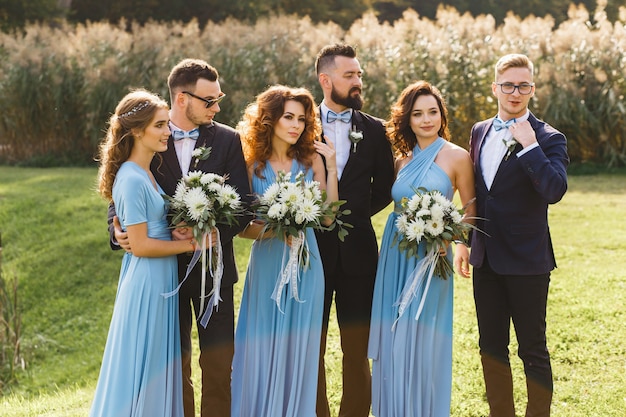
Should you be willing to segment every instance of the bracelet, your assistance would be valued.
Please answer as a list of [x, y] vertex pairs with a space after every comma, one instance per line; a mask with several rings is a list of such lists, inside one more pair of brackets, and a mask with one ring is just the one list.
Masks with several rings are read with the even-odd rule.
[[461, 244], [466, 246], [469, 247], [468, 243], [465, 242], [461, 240], [454, 240], [453, 242], [456, 244]]

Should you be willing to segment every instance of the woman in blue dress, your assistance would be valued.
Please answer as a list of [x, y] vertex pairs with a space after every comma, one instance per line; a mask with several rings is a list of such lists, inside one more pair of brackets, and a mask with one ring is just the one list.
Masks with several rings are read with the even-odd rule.
[[[232, 417], [276, 416], [287, 417], [315, 417], [319, 354], [324, 295], [324, 280], [323, 269], [314, 231], [310, 228], [305, 231], [305, 238], [309, 253], [310, 266], [304, 269], [300, 266], [297, 288], [298, 297], [293, 297], [292, 282], [286, 284], [276, 298], [277, 279], [283, 266], [283, 255], [290, 240], [279, 239], [270, 231], [264, 231], [264, 225], [257, 220], [250, 223], [240, 235], [254, 240], [251, 251], [235, 336], [235, 348], [232, 376]], [[313, 97], [307, 89], [273, 86], [259, 95], [254, 103], [249, 105], [239, 126], [253, 193], [260, 195], [275, 181], [279, 170], [291, 174], [291, 182], [301, 170], [307, 179], [317, 181], [326, 189], [328, 201], [338, 201], [338, 191], [336, 161], [333, 147], [315, 139], [321, 134], [321, 127]], [[325, 158], [325, 165], [320, 155]]]
[[90, 417], [182, 417], [182, 374], [180, 362], [180, 341], [178, 315], [178, 300], [176, 296], [167, 298], [162, 295], [174, 290], [178, 283], [177, 254], [194, 251], [196, 244], [194, 240], [172, 241], [166, 217], [167, 209], [161, 190], [150, 171], [150, 163], [155, 154], [166, 150], [169, 135], [167, 103], [157, 96], [144, 90], [138, 90], [128, 94], [121, 100], [109, 122], [107, 134], [100, 147], [98, 191], [108, 201], [113, 201], [123, 229], [127, 231], [132, 253], [125, 253], [122, 261], [116, 297], [96, 390], [90, 413]]
[[[452, 362], [453, 276], [433, 276], [428, 286], [424, 281], [403, 313], [399, 313], [398, 301], [417, 264], [425, 255], [425, 242], [421, 243], [416, 257], [407, 258], [393, 241], [398, 213], [394, 211], [389, 215], [383, 235], [375, 284], [368, 354], [372, 361], [372, 400], [373, 414], [377, 417], [450, 417]], [[403, 197], [410, 198], [419, 187], [439, 191], [450, 201], [457, 189], [463, 206], [474, 198], [473, 168], [468, 152], [448, 141], [447, 112], [442, 96], [437, 88], [424, 81], [418, 81], [405, 89], [391, 110], [391, 117], [387, 125], [388, 134], [397, 156], [395, 165], [396, 179], [392, 188], [392, 195], [397, 209]], [[440, 256], [447, 256], [451, 261], [451, 248], [445, 247], [440, 250]], [[470, 204], [466, 210], [466, 216], [473, 216], [474, 206]], [[422, 310], [417, 314], [423, 300]]]

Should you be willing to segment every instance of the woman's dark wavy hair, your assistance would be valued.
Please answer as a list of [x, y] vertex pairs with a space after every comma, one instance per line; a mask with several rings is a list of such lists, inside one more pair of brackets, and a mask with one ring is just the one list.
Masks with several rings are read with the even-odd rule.
[[417, 139], [410, 126], [410, 118], [413, 107], [418, 97], [424, 95], [431, 95], [436, 99], [441, 115], [441, 126], [438, 132], [439, 136], [446, 140], [450, 140], [450, 134], [448, 128], [448, 112], [442, 94], [437, 88], [426, 81], [420, 80], [406, 87], [402, 92], [397, 101], [392, 105], [390, 117], [386, 124], [386, 128], [389, 139], [397, 156], [405, 157], [411, 152], [417, 143]]
[[272, 152], [272, 146], [271, 141], [275, 126], [279, 119], [283, 116], [286, 102], [292, 100], [299, 102], [304, 106], [305, 114], [305, 128], [297, 142], [289, 148], [288, 153], [289, 157], [298, 161], [308, 167], [312, 165], [313, 157], [316, 152], [313, 145], [314, 141], [321, 136], [321, 125], [316, 104], [310, 91], [305, 88], [293, 88], [281, 85], [274, 85], [257, 96], [256, 101], [247, 106], [242, 119], [238, 124], [237, 128], [241, 135], [245, 159], [248, 166], [255, 164], [255, 175], [262, 179], [262, 172]]

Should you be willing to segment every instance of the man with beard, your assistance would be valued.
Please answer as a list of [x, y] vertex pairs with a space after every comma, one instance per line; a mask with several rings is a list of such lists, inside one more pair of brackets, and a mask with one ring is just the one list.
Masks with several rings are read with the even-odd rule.
[[320, 109], [324, 138], [334, 143], [339, 181], [339, 199], [347, 201], [341, 208], [352, 212], [341, 219], [353, 225], [344, 241], [340, 241], [336, 230], [316, 233], [325, 274], [325, 298], [318, 381], [317, 417], [329, 417], [330, 411], [327, 396], [324, 357], [331, 304], [334, 297], [343, 355], [343, 391], [339, 413], [339, 417], [368, 417], [371, 401], [371, 374], [367, 353], [372, 298], [377, 265], [378, 247], [370, 217], [386, 207], [391, 200], [391, 188], [394, 178], [393, 157], [382, 121], [360, 111], [362, 107], [362, 70], [353, 47], [343, 44], [326, 45], [318, 54], [315, 65], [318, 78], [324, 97]]

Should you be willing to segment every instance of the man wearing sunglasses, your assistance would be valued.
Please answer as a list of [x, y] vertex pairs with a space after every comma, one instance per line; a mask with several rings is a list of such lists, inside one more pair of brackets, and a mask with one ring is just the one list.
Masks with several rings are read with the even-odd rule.
[[[488, 403], [491, 417], [515, 417], [513, 387], [508, 348], [510, 325], [513, 321], [519, 347], [518, 355], [523, 361], [527, 387], [526, 417], [546, 417], [550, 415], [553, 386], [550, 358], [546, 341], [546, 306], [551, 272], [556, 266], [548, 224], [548, 205], [559, 202], [567, 190], [566, 168], [569, 162], [565, 136], [550, 125], [536, 118], [528, 109], [529, 100], [534, 96], [533, 65], [526, 55], [512, 54], [502, 57], [496, 64], [492, 93], [498, 101], [498, 113], [496, 117], [476, 123], [472, 128], [470, 142], [470, 155], [474, 161], [478, 226], [482, 232], [473, 232], [469, 260], [473, 268], [473, 285], [479, 332], [479, 346]], [[468, 249], [458, 244], [455, 256], [455, 269], [469, 277]]]
[[[204, 61], [195, 59], [185, 59], [176, 65], [169, 74], [168, 81], [171, 102], [170, 119], [171, 136], [168, 141], [168, 149], [152, 161], [151, 171], [159, 184], [168, 195], [174, 195], [177, 183], [183, 175], [194, 170], [228, 176], [227, 182], [238, 191], [245, 206], [251, 203], [251, 196], [245, 163], [238, 133], [232, 128], [214, 121], [214, 117], [220, 110], [220, 103], [225, 96], [221, 89], [217, 70]], [[199, 363], [202, 370], [201, 417], [221, 417], [230, 415], [231, 392], [230, 388], [232, 359], [234, 351], [234, 319], [233, 286], [238, 279], [234, 256], [232, 239], [251, 219], [241, 217], [238, 221], [239, 226], [229, 227], [219, 225], [224, 268], [221, 284], [221, 301], [212, 314], [207, 326], [197, 325], [200, 349]], [[191, 334], [194, 314], [199, 324], [201, 284], [201, 263], [198, 262], [179, 291], [179, 300], [183, 377], [183, 397], [185, 417], [195, 417], [194, 394], [191, 378]], [[109, 218], [112, 247], [120, 246], [131, 252], [125, 233], [119, 229], [118, 222], [114, 220], [114, 207], [109, 209]], [[179, 279], [184, 279], [191, 254], [178, 255]], [[192, 162], [192, 151], [199, 147], [211, 148], [209, 158]], [[189, 239], [191, 231], [186, 235], [176, 230], [172, 233], [174, 238]], [[212, 277], [207, 277], [207, 294], [211, 291]]]

